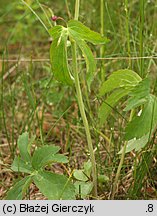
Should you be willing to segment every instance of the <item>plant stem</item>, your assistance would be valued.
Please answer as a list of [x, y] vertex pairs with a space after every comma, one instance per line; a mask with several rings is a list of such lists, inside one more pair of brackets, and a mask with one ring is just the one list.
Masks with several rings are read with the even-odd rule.
[[[144, 57], [143, 56], [143, 37], [144, 21], [144, 0], [140, 0], [140, 57]], [[143, 72], [144, 68], [144, 59], [142, 58], [140, 60], [140, 75], [143, 79], [144, 77], [144, 70]]]
[[[127, 48], [128, 56], [131, 57], [131, 51], [130, 44], [130, 40], [129, 25], [129, 20], [128, 5], [128, 0], [125, 0], [125, 5], [126, 19], [126, 29], [127, 43]], [[129, 59], [129, 67], [131, 67], [131, 59]]]
[[77, 20], [78, 20], [79, 15], [80, 1], [81, 0], [76, 0], [75, 3], [75, 12], [74, 19]]
[[[117, 171], [115, 179], [113, 185], [113, 187], [111, 195], [111, 199], [113, 200], [117, 189], [117, 184], [119, 179], [121, 168], [122, 168], [125, 156], [126, 149], [127, 145], [127, 142], [125, 142], [123, 148], [120, 161]], [[129, 121], [131, 121], [133, 117], [134, 113], [135, 110], [133, 110], [135, 109], [131, 110]]]
[[[96, 165], [94, 152], [92, 142], [89, 126], [85, 111], [84, 105], [82, 97], [82, 95], [79, 78], [78, 72], [77, 57], [77, 47], [75, 41], [72, 41], [72, 57], [73, 69], [74, 75], [75, 85], [77, 96], [78, 103], [81, 115], [85, 129], [87, 139], [88, 147], [90, 155], [90, 159], [92, 164], [92, 174], [94, 189], [94, 193], [95, 199], [97, 196], [97, 178]], [[79, 12], [79, 0], [76, 0], [75, 7], [75, 20], [78, 20]]]
[[[103, 37], [104, 35], [105, 30], [104, 27], [104, 0], [100, 0], [100, 12], [101, 24], [101, 28], [100, 32]], [[105, 81], [105, 65], [104, 67], [105, 63], [103, 62], [102, 61], [101, 68], [101, 78], [102, 82]], [[100, 49], [100, 57], [103, 58], [105, 53], [105, 45], [102, 45]]]
[[113, 186], [111, 197], [112, 201], [113, 200], [116, 192], [118, 180], [119, 180], [120, 172], [124, 161], [126, 148], [127, 144], [127, 142], [124, 143], [126, 144], [124, 144], [122, 153], [119, 165], [117, 171]]

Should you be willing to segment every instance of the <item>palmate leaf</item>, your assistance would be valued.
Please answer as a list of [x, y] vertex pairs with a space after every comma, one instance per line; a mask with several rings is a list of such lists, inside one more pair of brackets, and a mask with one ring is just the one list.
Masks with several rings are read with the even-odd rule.
[[90, 49], [86, 43], [86, 41], [95, 44], [105, 44], [109, 41], [106, 37], [102, 37], [100, 34], [95, 32], [91, 30], [80, 22], [75, 20], [70, 20], [67, 24], [67, 28], [66, 28], [62, 26], [56, 26], [49, 30], [50, 35], [53, 37], [53, 41], [51, 45], [50, 52], [50, 57], [52, 66], [52, 70], [56, 79], [61, 82], [67, 84], [72, 85], [73, 83], [73, 78], [68, 67], [67, 54], [67, 44], [68, 38], [69, 36], [71, 40], [74, 40], [81, 50], [82, 53], [85, 58], [87, 69], [87, 78], [86, 76], [88, 86], [90, 90], [90, 85], [93, 79], [94, 74], [96, 67], [96, 63], [94, 59], [93, 55]]
[[71, 74], [68, 66], [67, 53], [67, 41], [68, 35], [67, 28], [65, 28], [61, 26], [55, 26], [49, 31], [52, 37], [53, 37], [53, 41], [51, 45], [50, 52], [50, 59], [54, 76], [57, 80], [65, 84], [72, 85], [73, 83], [73, 78]]
[[147, 103], [144, 108], [143, 107], [142, 113], [140, 116], [136, 116], [131, 122], [129, 122], [126, 128], [126, 132], [125, 137], [126, 140], [130, 140], [134, 138], [138, 139], [144, 136], [149, 133], [150, 135], [152, 134], [154, 130], [157, 125], [157, 98], [153, 95], [150, 94], [149, 99]]
[[119, 70], [115, 72], [114, 72], [109, 76], [108, 80], [103, 83], [99, 91], [99, 96], [102, 96], [107, 93], [114, 90], [115, 89], [119, 88], [130, 89], [134, 88], [142, 79], [141, 78], [138, 74], [131, 70], [125, 69], [121, 70]]
[[48, 163], [52, 161], [54, 156], [60, 149], [60, 147], [56, 146], [49, 146], [45, 145], [45, 146], [39, 148], [35, 150], [35, 151], [32, 158], [32, 164], [33, 168], [37, 170], [41, 168]]
[[74, 200], [75, 198], [75, 190], [73, 185], [69, 180], [68, 178], [62, 175], [57, 174], [44, 171], [41, 171], [37, 173], [39, 174], [33, 176], [33, 178], [34, 182], [39, 189], [48, 199], [53, 200]]
[[26, 176], [26, 177], [19, 181], [11, 188], [7, 194], [6, 199], [7, 200], [22, 200], [23, 197], [26, 191], [30, 184], [31, 184], [32, 180], [31, 176]]
[[87, 78], [86, 76], [88, 88], [90, 89], [90, 86], [92, 81], [94, 77], [94, 73], [96, 69], [96, 62], [91, 51], [86, 42], [86, 41], [95, 44], [106, 44], [109, 40], [105, 37], [103, 37], [98, 33], [91, 30], [80, 22], [75, 20], [70, 20], [68, 23], [68, 31], [70, 36], [77, 44], [81, 50], [85, 58], [87, 70]]

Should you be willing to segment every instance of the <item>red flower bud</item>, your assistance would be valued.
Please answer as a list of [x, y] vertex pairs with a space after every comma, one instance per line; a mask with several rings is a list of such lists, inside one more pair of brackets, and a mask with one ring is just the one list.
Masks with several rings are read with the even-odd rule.
[[53, 16], [51, 17], [52, 21], [56, 22], [55, 21], [59, 18], [57, 16]]

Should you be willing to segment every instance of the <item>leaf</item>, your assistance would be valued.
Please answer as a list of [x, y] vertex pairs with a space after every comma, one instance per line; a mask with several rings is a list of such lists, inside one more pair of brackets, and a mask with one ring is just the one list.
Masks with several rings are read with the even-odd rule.
[[130, 140], [134, 138], [136, 138], [137, 139], [142, 137], [149, 133], [151, 135], [153, 131], [157, 125], [157, 98], [154, 96], [150, 94], [150, 96], [148, 102], [145, 106], [142, 111], [142, 113], [140, 116], [136, 116], [131, 122], [129, 122], [126, 128], [126, 132], [125, 137], [126, 140]]
[[66, 156], [61, 154], [55, 154], [54, 156], [50, 157], [48, 162], [45, 161], [46, 165], [48, 163], [68, 163], [68, 160]]
[[115, 72], [114, 72], [109, 76], [108, 80], [103, 83], [101, 87], [99, 92], [99, 96], [102, 96], [107, 93], [117, 88], [122, 88], [127, 89], [125, 90], [131, 89], [137, 85], [141, 80], [141, 78], [138, 74], [131, 70], [125, 69], [123, 70], [119, 70]]
[[6, 200], [22, 200], [24, 194], [22, 193], [25, 191], [26, 191], [30, 184], [28, 184], [28, 182], [31, 183], [31, 176], [28, 176], [24, 178], [16, 183], [8, 192], [6, 198]]
[[96, 70], [96, 63], [94, 58], [92, 52], [88, 46], [83, 40], [79, 39], [76, 36], [75, 40], [77, 44], [81, 50], [85, 58], [87, 70], [87, 77], [86, 75], [87, 84], [90, 91], [90, 86], [92, 82], [94, 77], [94, 73]]
[[92, 165], [90, 161], [88, 161], [84, 163], [84, 173], [90, 178], [91, 173], [92, 169]]
[[104, 44], [108, 42], [109, 40], [105, 37], [103, 37], [98, 33], [91, 30], [80, 22], [75, 20], [70, 20], [68, 23], [68, 30], [70, 37], [74, 40], [81, 50], [85, 58], [87, 70], [87, 76], [86, 78], [88, 87], [90, 91], [90, 87], [91, 83], [92, 82], [94, 77], [94, 73], [96, 69], [96, 63], [92, 53], [90, 49], [85, 41], [92, 42], [90, 43], [97, 44]]
[[51, 155], [47, 157], [44, 159], [43, 160], [41, 164], [41, 167], [43, 167], [50, 164], [55, 163], [68, 163], [68, 160], [66, 156], [59, 154], [54, 154], [56, 155]]
[[63, 30], [63, 26], [59, 25], [58, 25], [54, 27], [49, 30], [50, 35], [52, 36], [53, 40], [55, 39], [59, 39], [58, 38], [61, 34]]
[[137, 85], [129, 94], [131, 97], [128, 99], [126, 109], [125, 107], [124, 111], [128, 111], [144, 104], [147, 102], [148, 102], [150, 90], [150, 80], [147, 78], [143, 79], [145, 80], [140, 81]]
[[67, 177], [57, 174], [44, 171], [41, 171], [37, 173], [39, 174], [33, 176], [33, 179], [36, 185], [43, 194], [45, 196], [50, 200], [74, 200], [75, 198], [75, 191], [74, 187]]
[[54, 154], [55, 154], [59, 151], [60, 147], [56, 146], [44, 146], [42, 147], [41, 147], [35, 150], [35, 151], [32, 158], [32, 164], [33, 168], [37, 170], [41, 168], [46, 164], [49, 163], [54, 156]]
[[13, 162], [11, 166], [11, 169], [16, 172], [21, 172], [31, 174], [33, 171], [33, 169], [30, 163], [25, 161], [18, 157], [15, 157]]
[[68, 30], [71, 36], [74, 38], [78, 37], [82, 39], [92, 43], [95, 44], [105, 44], [110, 41], [110, 40], [105, 37], [103, 37], [98, 33], [91, 30], [80, 22], [75, 20], [70, 20], [68, 23]]
[[109, 182], [109, 177], [105, 175], [98, 175], [98, 182], [101, 183]]
[[121, 89], [119, 89], [117, 90], [110, 95], [105, 101], [106, 102], [103, 102], [99, 109], [98, 114], [98, 116], [100, 120], [100, 125], [102, 125], [106, 120], [109, 115], [117, 104], [120, 99], [125, 96], [129, 93], [129, 90]]
[[73, 176], [78, 180], [80, 181], [84, 181], [84, 182], [88, 180], [88, 177], [84, 174], [84, 170], [76, 170], [78, 169], [74, 170]]
[[[144, 136], [138, 139], [134, 138], [134, 139], [129, 140], [127, 144], [125, 153], [128, 153], [132, 151], [133, 150], [138, 151], [145, 147], [145, 145], [148, 143], [150, 136], [149, 132], [148, 134], [147, 134]], [[123, 150], [123, 147], [118, 153], [118, 154], [122, 154]]]
[[65, 84], [72, 85], [74, 80], [70, 72], [68, 67], [67, 52], [67, 41], [68, 35], [67, 28], [65, 28], [61, 26], [54, 26], [50, 31], [51, 36], [55, 38], [54, 39], [51, 45], [50, 52], [50, 57], [52, 68], [53, 73], [55, 78], [59, 81]]
[[75, 189], [75, 193], [80, 196], [81, 199], [85, 199], [91, 192], [93, 188], [93, 186], [92, 182], [80, 182], [78, 181], [74, 183]]
[[27, 132], [23, 133], [23, 134], [19, 136], [17, 143], [18, 147], [20, 151], [20, 156], [21, 154], [22, 159], [28, 162], [30, 162], [30, 157], [31, 159], [30, 155], [29, 142], [29, 137], [28, 132]]

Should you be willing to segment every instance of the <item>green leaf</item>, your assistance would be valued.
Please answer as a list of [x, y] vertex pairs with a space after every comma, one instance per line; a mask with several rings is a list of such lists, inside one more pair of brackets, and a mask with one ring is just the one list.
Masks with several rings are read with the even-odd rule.
[[88, 161], [84, 163], [84, 173], [90, 178], [91, 173], [92, 169], [92, 165], [90, 161]]
[[44, 146], [40, 148], [38, 148], [36, 149], [33, 155], [32, 160], [32, 164], [33, 168], [37, 170], [41, 168], [46, 164], [48, 163], [53, 159], [54, 155], [55, 154], [59, 151], [60, 147], [56, 146]]
[[109, 177], [105, 175], [98, 175], [98, 182], [101, 183], [109, 182]]
[[[138, 151], [145, 147], [149, 140], [150, 136], [149, 132], [148, 134], [147, 134], [144, 136], [138, 139], [135, 138], [131, 140], [129, 140], [127, 144], [125, 153], [128, 153], [132, 151], [133, 150]], [[123, 147], [118, 153], [118, 154], [122, 154], [123, 151]]]
[[36, 185], [43, 194], [45, 196], [50, 200], [74, 200], [75, 198], [75, 191], [74, 187], [67, 177], [57, 174], [44, 171], [41, 171], [37, 173], [39, 174], [33, 176], [33, 179]]
[[22, 159], [28, 162], [30, 162], [30, 157], [31, 159], [30, 155], [29, 142], [29, 136], [27, 132], [23, 133], [23, 134], [19, 136], [17, 144], [18, 144], [18, 147], [20, 151], [20, 156], [21, 154]]
[[7, 194], [6, 199], [7, 200], [22, 200], [24, 194], [22, 194], [26, 191], [30, 184], [28, 183], [31, 183], [31, 176], [28, 176], [19, 181], [11, 188]]
[[61, 154], [56, 154], [51, 157], [51, 155], [49, 158], [45, 159], [45, 164], [43, 165], [44, 167], [46, 163], [47, 164], [54, 163], [68, 163], [68, 160], [66, 156]]
[[92, 182], [80, 182], [78, 181], [74, 183], [75, 189], [75, 193], [80, 196], [81, 199], [85, 199], [91, 192], [93, 188], [93, 186]]
[[98, 116], [100, 120], [100, 125], [101, 125], [105, 122], [107, 118], [119, 101], [122, 97], [126, 96], [129, 92], [129, 90], [121, 89], [121, 88], [119, 89], [114, 92], [105, 100], [100, 107], [98, 112]]
[[129, 94], [131, 97], [128, 99], [126, 109], [125, 107], [124, 111], [128, 111], [144, 104], [147, 102], [148, 102], [150, 90], [150, 80], [147, 78], [143, 79], [145, 80], [140, 81], [137, 85]]
[[70, 20], [68, 23], [68, 30], [70, 34], [73, 38], [79, 37], [81, 39], [85, 40], [94, 44], [105, 44], [110, 41], [110, 40], [105, 37], [103, 37], [98, 33], [91, 30], [80, 22], [75, 20]]
[[70, 72], [68, 67], [67, 52], [67, 41], [68, 35], [67, 28], [65, 28], [61, 26], [54, 26], [50, 31], [51, 36], [54, 38], [54, 39], [51, 45], [50, 52], [50, 57], [52, 68], [53, 73], [55, 78], [59, 81], [65, 84], [72, 85], [74, 80]]
[[79, 39], [77, 38], [78, 37], [74, 38], [77, 44], [81, 50], [85, 58], [87, 70], [87, 77], [86, 75], [87, 84], [90, 91], [90, 86], [93, 80], [95, 71], [96, 71], [96, 64], [95, 60], [93, 56], [93, 54], [89, 47], [83, 40]]
[[74, 170], [73, 176], [78, 180], [81, 181], [85, 181], [83, 182], [88, 181], [88, 177], [84, 174], [84, 170], [76, 170], [78, 169]]
[[142, 113], [140, 116], [136, 116], [131, 122], [129, 122], [126, 128], [126, 132], [125, 137], [126, 140], [130, 140], [134, 138], [136, 138], [137, 139], [142, 137], [149, 133], [151, 135], [153, 131], [157, 125], [157, 99], [155, 96], [151, 95], [150, 96], [148, 102], [145, 106], [142, 111]]
[[11, 167], [12, 170], [16, 172], [21, 172], [31, 174], [33, 171], [33, 169], [30, 163], [31, 162], [27, 162], [18, 157], [15, 157]]
[[99, 92], [99, 96], [102, 96], [108, 92], [109, 92], [117, 88], [123, 88], [127, 90], [127, 89], [131, 89], [135, 87], [141, 80], [141, 78], [138, 74], [131, 70], [125, 69], [123, 70], [119, 70], [115, 72], [114, 72], [109, 76], [108, 80], [103, 83], [101, 87]]
[[59, 38], [62, 32], [64, 27], [60, 25], [58, 25], [54, 27], [49, 30], [49, 32], [51, 36], [53, 39], [54, 41], [54, 39], [58, 39], [58, 36]]

